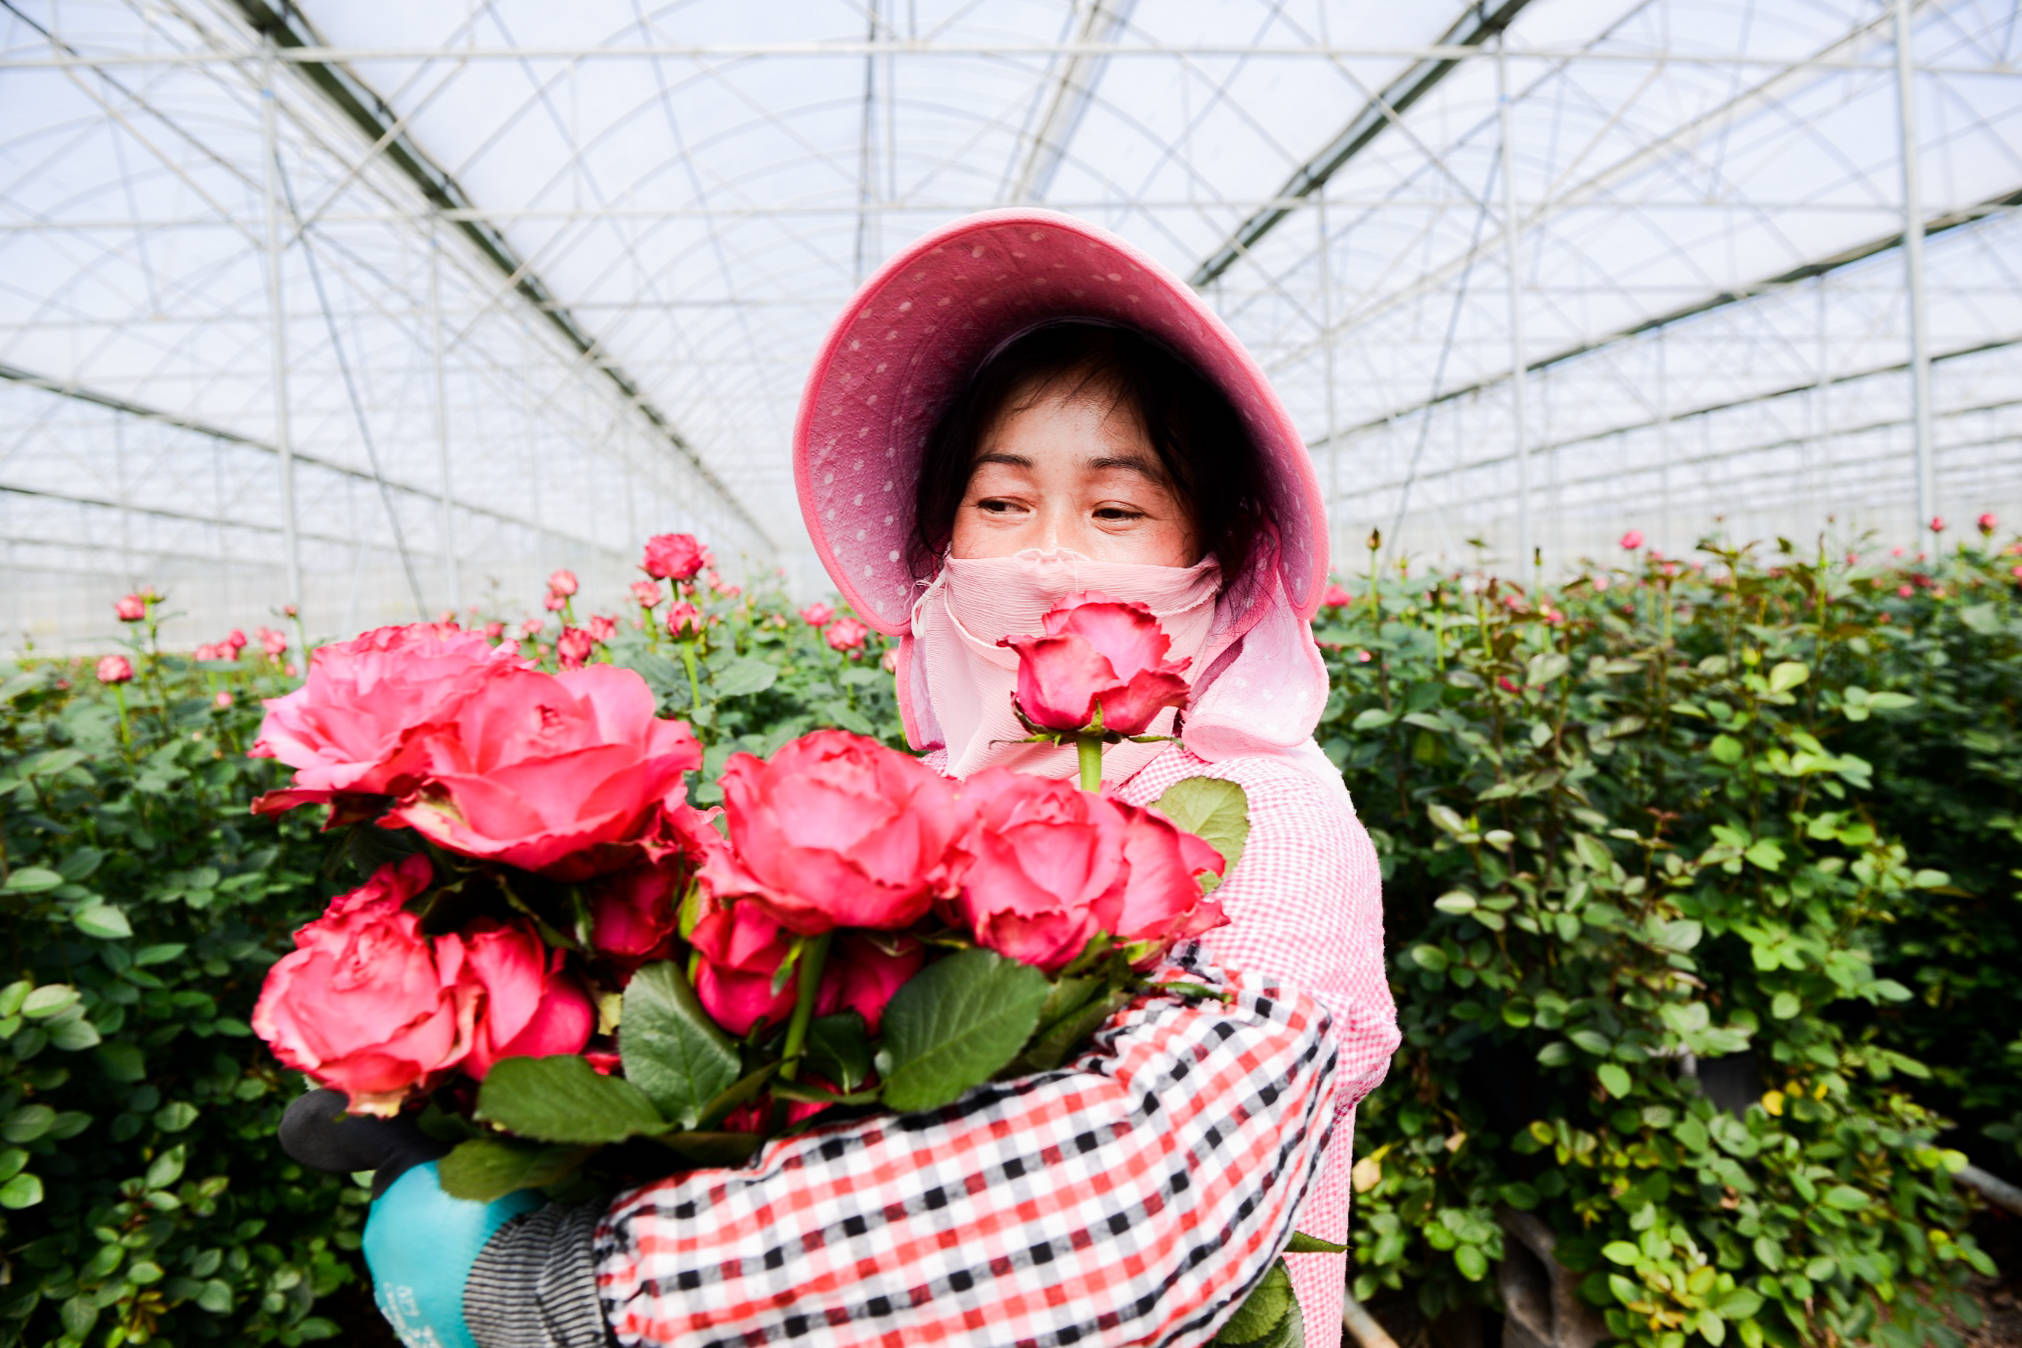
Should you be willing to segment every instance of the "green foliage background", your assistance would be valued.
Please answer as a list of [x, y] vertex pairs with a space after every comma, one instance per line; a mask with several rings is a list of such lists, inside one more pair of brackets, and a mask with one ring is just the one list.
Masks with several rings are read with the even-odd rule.
[[[1981, 542], [1920, 566], [1707, 552], [1704, 571], [1637, 554], [1545, 596], [1477, 574], [1387, 572], [1317, 623], [1336, 683], [1321, 733], [1385, 859], [1388, 944], [1405, 1039], [1387, 1083], [1361, 1110], [1352, 1274], [1358, 1296], [1403, 1289], [1428, 1309], [1490, 1298], [1502, 1205], [1537, 1212], [1620, 1338], [1642, 1344], [1942, 1341], [1934, 1317], [1984, 1257], [1965, 1232], [1969, 1209], [1949, 1176], [1965, 1154], [2000, 1174], [2022, 1169], [2022, 963], [2018, 559]], [[0, 1344], [367, 1342], [375, 1332], [355, 1259], [365, 1191], [292, 1165], [271, 1142], [281, 1108], [299, 1086], [250, 1035], [247, 1022], [264, 971], [331, 894], [353, 883], [302, 814], [256, 820], [244, 804], [285, 774], [245, 756], [265, 697], [294, 686], [277, 659], [198, 663], [159, 650], [153, 621], [134, 629], [137, 681], [112, 695], [82, 662], [24, 658], [0, 677], [0, 902], [10, 938], [0, 1005]], [[853, 657], [829, 650], [777, 595], [713, 598], [718, 623], [693, 647], [623, 628], [612, 649], [711, 743], [699, 799], [733, 750], [763, 752], [822, 724], [900, 739], [878, 638]], [[1700, 1088], [1728, 1081], [1719, 1109]]]

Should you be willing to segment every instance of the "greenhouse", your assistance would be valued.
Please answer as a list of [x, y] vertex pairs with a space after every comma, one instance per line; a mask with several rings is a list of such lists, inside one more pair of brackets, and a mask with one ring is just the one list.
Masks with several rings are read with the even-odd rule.
[[[662, 1143], [684, 1168], [747, 1162], [877, 1106], [924, 1118], [967, 1088], [1064, 1071], [1183, 934], [1215, 953], [1280, 845], [1271, 778], [1233, 769], [1144, 788], [1176, 754], [1200, 767], [1262, 755], [1340, 779], [1369, 922], [1338, 917], [1342, 957], [1378, 961], [1317, 996], [1343, 1047], [1313, 1194], [1272, 1190], [1231, 1216], [1214, 1258], [1258, 1257], [1217, 1281], [1177, 1267], [1140, 1321], [1046, 1322], [985, 1296], [970, 1333], [832, 1308], [831, 1341], [1385, 1345], [2022, 1343], [2022, 3], [2017, 0], [0, 0], [0, 883], [13, 967], [0, 976], [0, 1344], [393, 1343], [367, 1212], [391, 1210], [274, 1139], [305, 1078], [347, 1092], [353, 1114], [426, 1115], [456, 1197], [570, 1202]], [[1189, 577], [1221, 559], [1198, 632], [1169, 575], [1137, 606], [1159, 655], [1055, 723], [1043, 643], [1079, 640], [1074, 603], [1110, 603], [1087, 585], [978, 640], [946, 580], [975, 558], [955, 512], [988, 471], [1040, 471], [1004, 449], [1061, 370], [1113, 384], [1163, 465], [1188, 547], [1169, 556], [1017, 538]], [[985, 855], [1014, 852], [1008, 807], [876, 757], [877, 857], [821, 852], [756, 805], [827, 781], [805, 747], [842, 731], [854, 756], [912, 750], [956, 782], [1008, 765], [1178, 834], [1189, 906], [1131, 938], [1121, 912], [1038, 949], [1028, 927], [979, 916]], [[357, 895], [398, 892], [435, 969], [468, 946], [458, 1054], [395, 1088], [361, 1087], [277, 1025], [287, 975]], [[913, 304], [1032, 296], [1097, 333], [1051, 366], [1010, 318], [965, 349], [954, 331], [902, 348], [904, 379], [857, 357]], [[617, 1274], [608, 1223], [589, 1342], [784, 1341], [797, 1331], [679, 1308], [652, 1268]], [[936, 970], [996, 960], [978, 986], [1031, 1017], [973, 1081], [907, 1046]], [[530, 680], [554, 745], [625, 760], [592, 787], [500, 758], [481, 699]], [[1157, 408], [1233, 416], [1261, 477], [1173, 466]], [[962, 258], [1097, 258], [1064, 284], [1131, 287], [1123, 319], [1037, 283], [961, 279]], [[506, 1103], [527, 1062], [577, 1065], [524, 1089], [590, 1102], [627, 1090], [648, 1124], [549, 1124]], [[933, 457], [974, 405], [998, 452], [976, 451], [933, 533]], [[906, 424], [918, 497], [837, 444]], [[711, 952], [708, 921], [763, 910], [770, 964]], [[831, 922], [780, 897], [815, 873], [879, 898]], [[685, 1096], [618, 1037], [643, 1024], [681, 1041]], [[509, 935], [541, 1009], [493, 1027]], [[955, 1301], [882, 1266], [863, 1303]], [[918, 904], [894, 907], [892, 838], [913, 839]], [[522, 1343], [462, 1317], [484, 1305], [477, 1280], [442, 1342]], [[1039, 373], [998, 393], [975, 373], [1016, 355]]]

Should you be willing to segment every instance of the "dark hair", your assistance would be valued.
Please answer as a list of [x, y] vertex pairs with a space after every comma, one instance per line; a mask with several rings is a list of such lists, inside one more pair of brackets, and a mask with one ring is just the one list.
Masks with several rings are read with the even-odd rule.
[[980, 437], [1020, 396], [1067, 382], [1073, 394], [1092, 388], [1112, 393], [1116, 404], [1134, 412], [1192, 522], [1198, 541], [1218, 558], [1224, 578], [1242, 575], [1263, 519], [1263, 491], [1257, 453], [1240, 416], [1220, 387], [1164, 344], [1136, 330], [1100, 321], [1062, 319], [1029, 329], [989, 356], [936, 419], [927, 439], [916, 491], [911, 565], [916, 576], [932, 575], [950, 541]]

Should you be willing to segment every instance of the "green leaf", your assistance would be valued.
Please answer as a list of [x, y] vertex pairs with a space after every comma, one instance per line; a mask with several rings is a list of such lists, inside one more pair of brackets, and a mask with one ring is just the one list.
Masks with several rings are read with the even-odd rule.
[[1732, 736], [1718, 733], [1709, 743], [1708, 752], [1715, 761], [1727, 765], [1732, 765], [1739, 762], [1744, 752], [1741, 742]]
[[1788, 991], [1779, 991], [1772, 997], [1771, 1014], [1775, 1019], [1784, 1020], [1792, 1019], [1799, 1014], [1802, 1008], [1800, 1000], [1795, 993]]
[[1442, 912], [1458, 914], [1474, 911], [1478, 905], [1478, 901], [1474, 895], [1464, 890], [1455, 890], [1442, 895], [1434, 901], [1434, 907]]
[[51, 1017], [67, 1009], [79, 1000], [79, 994], [76, 988], [66, 984], [50, 984], [37, 987], [26, 996], [21, 1006], [21, 1014], [26, 1018], [32, 1020]]
[[1625, 1097], [1631, 1090], [1632, 1083], [1628, 1071], [1616, 1063], [1604, 1063], [1597, 1068], [1597, 1076], [1607, 1093], [1617, 1099]]
[[1395, 713], [1376, 706], [1362, 709], [1351, 722], [1351, 730], [1360, 731], [1378, 728], [1389, 724], [1398, 718]]
[[450, 1197], [488, 1203], [520, 1189], [544, 1187], [566, 1177], [593, 1153], [591, 1148], [542, 1145], [495, 1137], [462, 1140], [439, 1164], [438, 1177], [442, 1188]]
[[88, 936], [106, 940], [129, 939], [133, 933], [125, 913], [118, 907], [103, 903], [93, 903], [77, 910], [72, 919], [75, 925]]
[[1527, 663], [1525, 681], [1530, 686], [1541, 687], [1566, 674], [1570, 668], [1571, 662], [1565, 654], [1557, 651], [1547, 651], [1533, 655]]
[[1281, 1258], [1272, 1264], [1266, 1274], [1216, 1335], [1214, 1342], [1232, 1345], [1257, 1343], [1265, 1339], [1290, 1315], [1298, 1313], [1288, 1269]]
[[992, 1076], [1014, 1058], [1036, 1026], [1039, 1010], [1051, 987], [1041, 971], [983, 949], [969, 949], [931, 962], [901, 986], [884, 1010], [879, 1061], [885, 1104], [902, 1113], [939, 1107]]
[[0, 1186], [0, 1206], [12, 1209], [22, 1209], [38, 1204], [43, 1200], [44, 1193], [41, 1180], [30, 1172], [17, 1175]]
[[11, 871], [4, 886], [0, 886], [0, 891], [12, 893], [37, 893], [56, 888], [65, 883], [63, 876], [56, 871], [37, 866], [24, 866]]
[[1449, 961], [1445, 951], [1437, 946], [1429, 944], [1421, 944], [1410, 947], [1411, 957], [1417, 965], [1432, 972], [1442, 972], [1448, 967]]
[[1640, 1250], [1632, 1241], [1616, 1240], [1607, 1243], [1602, 1247], [1601, 1255], [1612, 1262], [1626, 1266], [1633, 1267], [1640, 1257]]
[[1480, 1281], [1486, 1276], [1488, 1269], [1488, 1262], [1480, 1246], [1472, 1244], [1464, 1244], [1456, 1247], [1454, 1251], [1454, 1260], [1457, 1270], [1469, 1281]]
[[139, 947], [133, 951], [133, 964], [138, 967], [143, 967], [168, 962], [179, 958], [187, 948], [184, 943], [161, 943]]
[[10, 1143], [20, 1144], [34, 1141], [49, 1131], [56, 1119], [56, 1111], [46, 1104], [30, 1103], [16, 1108], [0, 1128], [0, 1136]]
[[1175, 783], [1155, 802], [1156, 807], [1182, 829], [1198, 835], [1225, 858], [1224, 879], [1233, 872], [1243, 853], [1250, 826], [1247, 796], [1242, 787], [1233, 782], [1210, 778], [1188, 778]]
[[637, 1085], [598, 1073], [586, 1059], [571, 1054], [535, 1058], [507, 1057], [494, 1065], [481, 1084], [475, 1116], [529, 1140], [587, 1145], [618, 1142], [631, 1137], [664, 1132], [669, 1125]]
[[132, 1083], [140, 1082], [146, 1076], [144, 1055], [138, 1045], [121, 1039], [98, 1045], [97, 1054], [106, 1075], [119, 1082]]
[[684, 1128], [696, 1128], [708, 1103], [737, 1080], [742, 1068], [736, 1042], [712, 1021], [675, 961], [661, 961], [638, 969], [624, 991], [619, 1037], [625, 1077], [640, 1090], [664, 1118]]
[[174, 1184], [181, 1176], [185, 1167], [186, 1153], [183, 1145], [177, 1145], [158, 1155], [149, 1166], [145, 1178], [147, 1188], [155, 1190], [163, 1190]]
[[1868, 1194], [1856, 1188], [1846, 1185], [1835, 1185], [1825, 1191], [1822, 1196], [1822, 1201], [1828, 1206], [1838, 1210], [1847, 1211], [1857, 1210], [1868, 1205], [1871, 1200]]
[[1783, 693], [1802, 684], [1809, 678], [1810, 671], [1804, 663], [1793, 661], [1784, 661], [1772, 667], [1767, 680], [1769, 690], [1773, 693]]
[[1332, 1243], [1306, 1233], [1294, 1230], [1284, 1253], [1324, 1253], [1337, 1254], [1347, 1252], [1348, 1246]]
[[753, 656], [733, 660], [713, 676], [709, 683], [717, 698], [749, 695], [764, 691], [773, 685], [778, 675], [778, 665], [770, 659]]
[[867, 1079], [872, 1066], [872, 1048], [862, 1016], [855, 1011], [844, 1011], [832, 1015], [815, 1017], [809, 1021], [803, 1061], [807, 1071], [833, 1083], [844, 1092], [853, 1091]]
[[101, 1041], [100, 1031], [91, 1023], [80, 1015], [75, 1018], [52, 1022], [49, 1028], [50, 1043], [59, 1049], [67, 1051], [77, 1051], [98, 1045]]

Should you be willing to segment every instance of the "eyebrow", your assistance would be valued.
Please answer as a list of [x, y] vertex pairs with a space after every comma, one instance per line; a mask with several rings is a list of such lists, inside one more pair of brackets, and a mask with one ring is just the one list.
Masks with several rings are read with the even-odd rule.
[[[1096, 455], [1084, 460], [1084, 467], [1091, 470], [1125, 469], [1136, 472], [1158, 485], [1165, 485], [1166, 477], [1158, 465], [1143, 456], [1133, 455]], [[1028, 457], [1003, 451], [992, 450], [977, 455], [971, 465], [972, 469], [985, 464], [994, 464], [1029, 470], [1034, 466]]]

